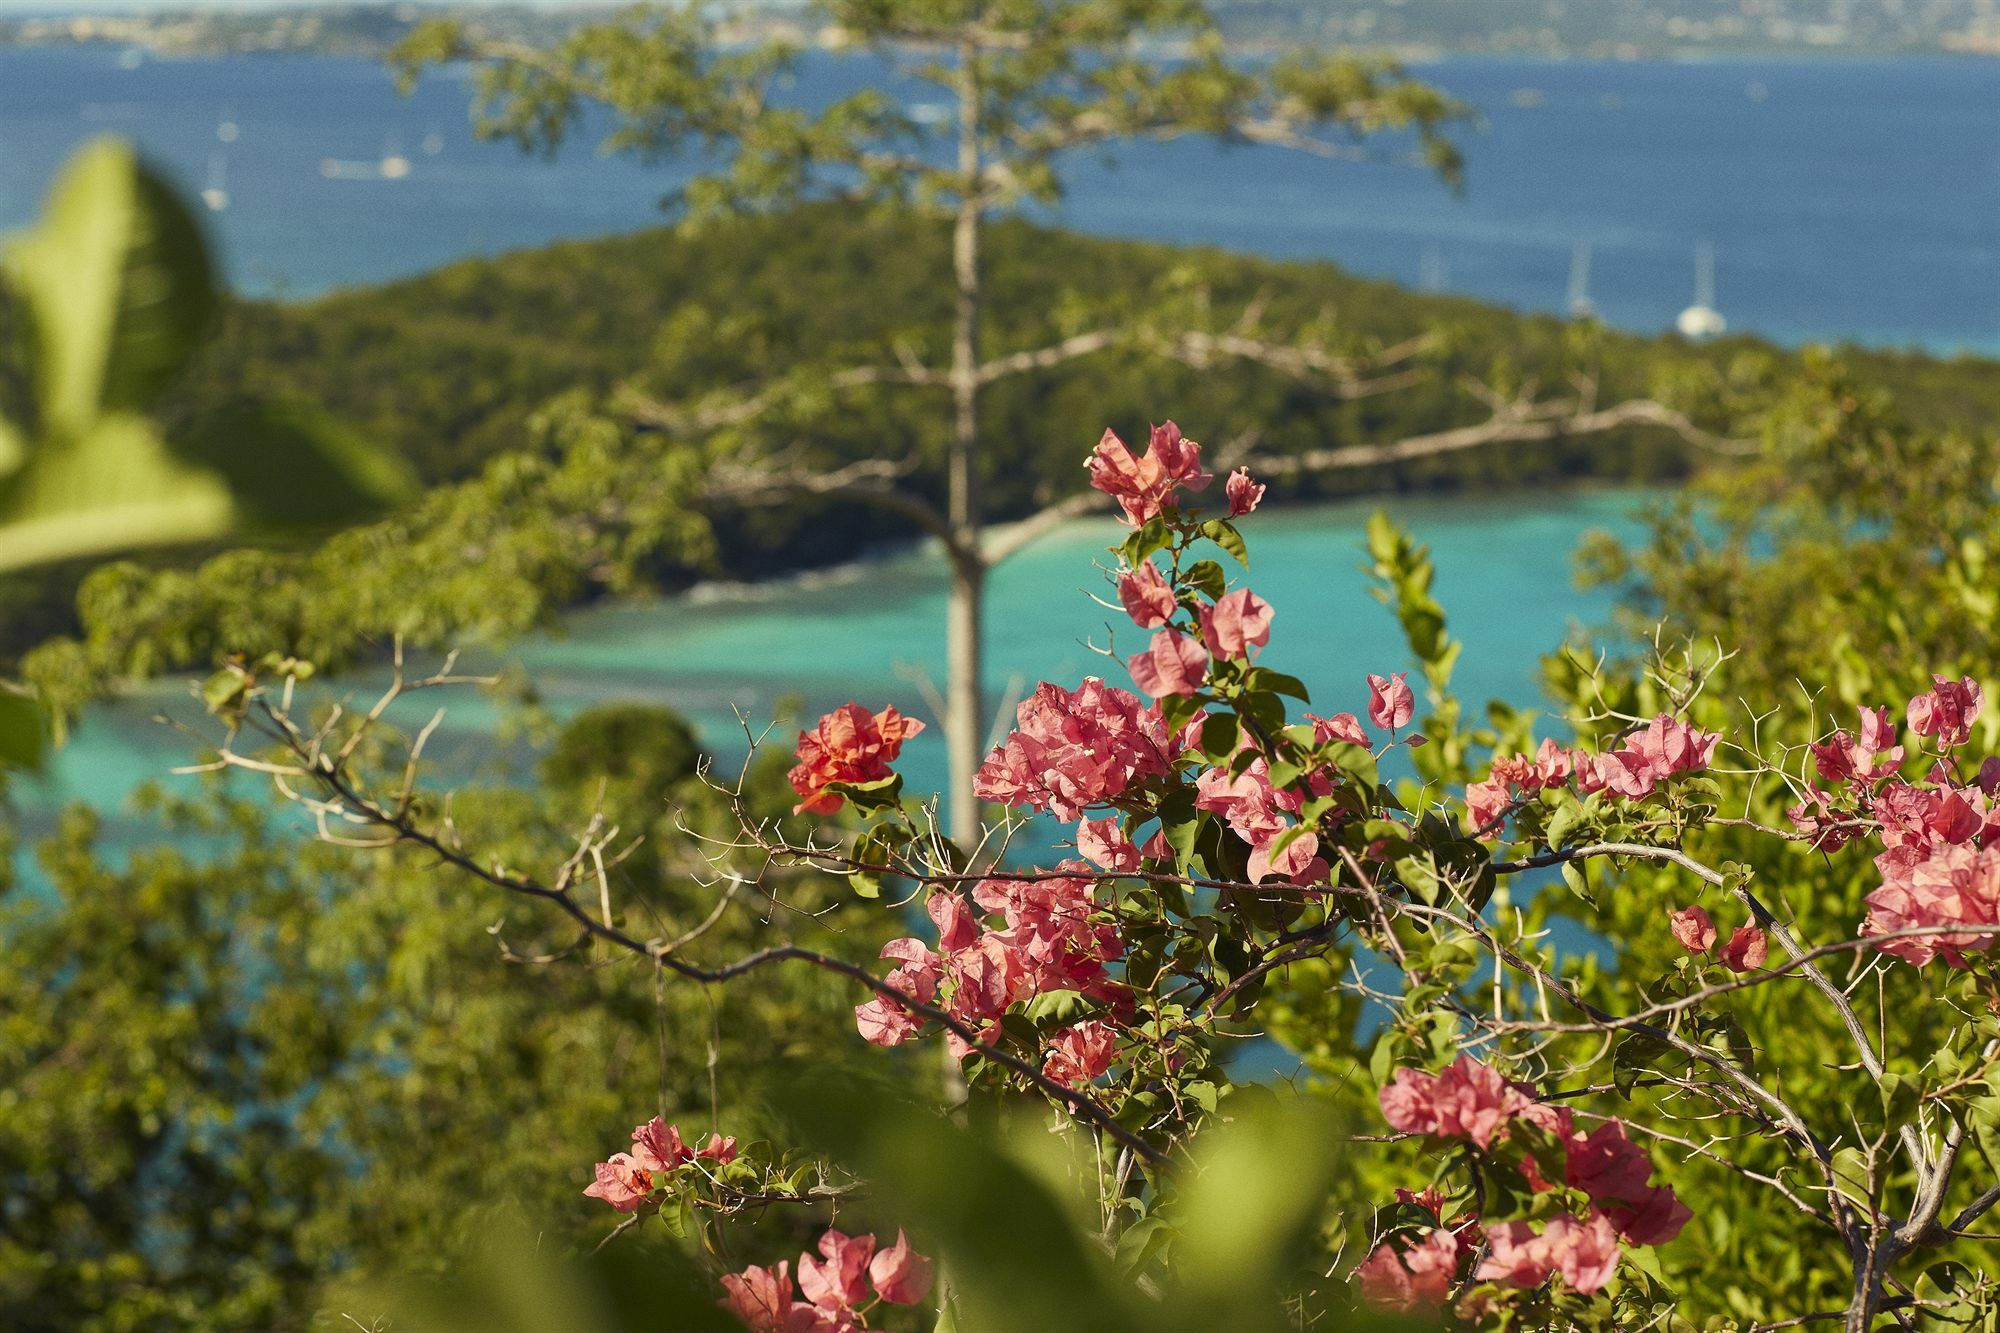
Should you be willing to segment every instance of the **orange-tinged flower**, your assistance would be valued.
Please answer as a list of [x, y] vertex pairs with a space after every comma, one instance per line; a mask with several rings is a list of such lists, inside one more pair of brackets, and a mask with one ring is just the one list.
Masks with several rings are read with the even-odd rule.
[[798, 762], [787, 776], [800, 801], [793, 813], [832, 814], [844, 805], [843, 796], [825, 790], [834, 783], [865, 784], [891, 777], [890, 765], [899, 755], [903, 742], [925, 730], [923, 722], [904, 716], [892, 705], [875, 715], [852, 701], [823, 716], [811, 731], [801, 732], [796, 752]]

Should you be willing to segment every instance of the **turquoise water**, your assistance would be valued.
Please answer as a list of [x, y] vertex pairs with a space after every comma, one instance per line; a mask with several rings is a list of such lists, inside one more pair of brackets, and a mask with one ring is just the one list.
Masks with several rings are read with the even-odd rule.
[[[1275, 149], [1221, 149], [1202, 141], [1138, 145], [1116, 160], [1078, 156], [1055, 221], [1098, 233], [1211, 244], [1278, 257], [1332, 259], [1356, 271], [1542, 311], [1565, 310], [1574, 249], [1590, 245], [1588, 295], [1609, 324], [1640, 331], [1665, 329], [1692, 296], [1696, 244], [1714, 244], [1717, 304], [1734, 327], [1775, 337], [2000, 350], [2000, 60], [1907, 57], [1628, 62], [1455, 58], [1424, 65], [1418, 72], [1474, 106], [1481, 122], [1462, 136], [1469, 166], [1463, 197], [1411, 166], [1317, 161]], [[83, 137], [110, 131], [133, 137], [195, 190], [219, 173], [230, 203], [212, 218], [231, 279], [247, 292], [304, 294], [418, 272], [463, 256], [636, 228], [658, 221], [658, 200], [680, 182], [674, 171], [596, 155], [587, 141], [547, 162], [470, 136], [465, 79], [447, 72], [400, 100], [384, 67], [371, 60], [276, 56], [160, 61], [123, 69], [116, 49], [0, 50], [0, 228], [29, 218], [53, 170]], [[798, 96], [813, 101], [871, 82], [922, 99], [870, 63], [813, 57], [802, 71]], [[323, 176], [326, 158], [364, 166], [393, 151], [410, 159], [409, 176], [393, 180]]]
[[[692, 717], [710, 746], [723, 755], [741, 755], [746, 731], [769, 728], [791, 700], [805, 717], [851, 699], [929, 716], [913, 672], [941, 681], [945, 575], [932, 550], [915, 547], [805, 578], [748, 587], [714, 587], [671, 599], [599, 607], [568, 617], [565, 634], [525, 639], [497, 656], [525, 667], [558, 716], [607, 700], [645, 700], [672, 705]], [[1467, 699], [1536, 703], [1535, 663], [1575, 626], [1602, 623], [1610, 609], [1609, 597], [1572, 588], [1570, 555], [1579, 533], [1595, 526], [1633, 536], [1644, 491], [1609, 489], [1534, 496], [1397, 500], [1388, 508], [1433, 549], [1452, 631], [1466, 643], [1457, 681]], [[1361, 543], [1373, 500], [1266, 511], [1242, 521], [1254, 567], [1243, 579], [1277, 608], [1268, 661], [1306, 681], [1318, 711], [1362, 709], [1365, 674], [1409, 667], [1392, 615], [1368, 595]], [[1109, 519], [1068, 525], [1001, 566], [992, 583], [989, 683], [997, 699], [1046, 679], [1072, 684], [1088, 673], [1128, 685], [1124, 669], [1092, 649], [1135, 650], [1137, 636], [1124, 616], [1092, 601], [1111, 592], [1098, 563], [1122, 530]], [[154, 718], [165, 715], [202, 726], [189, 682], [173, 680], [95, 710], [46, 774], [16, 791], [29, 832], [45, 827], [60, 802], [79, 798], [115, 810], [138, 782], [166, 775], [196, 757], [192, 741]], [[442, 772], [467, 781], [519, 766], [522, 750], [496, 741], [497, 714], [482, 696], [458, 692], [431, 752]], [[933, 791], [942, 779], [943, 745], [935, 727], [910, 745], [903, 765], [913, 791]], [[365, 673], [337, 686], [366, 701], [380, 673]], [[781, 730], [770, 742], [789, 751], [793, 733]]]

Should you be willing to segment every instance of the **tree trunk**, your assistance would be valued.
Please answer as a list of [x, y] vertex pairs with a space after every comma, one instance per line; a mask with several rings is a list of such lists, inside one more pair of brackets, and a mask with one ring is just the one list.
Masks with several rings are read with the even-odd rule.
[[982, 522], [978, 469], [978, 437], [980, 286], [980, 228], [984, 207], [979, 138], [981, 99], [976, 45], [969, 36], [960, 42], [959, 121], [959, 170], [963, 181], [953, 236], [953, 267], [957, 292], [951, 377], [953, 418], [947, 457], [948, 517], [952, 535], [952, 580], [948, 612], [946, 709], [948, 833], [963, 849], [974, 847], [980, 839], [980, 806], [972, 788], [982, 752], [986, 722], [982, 684], [983, 602], [986, 568], [980, 542]]

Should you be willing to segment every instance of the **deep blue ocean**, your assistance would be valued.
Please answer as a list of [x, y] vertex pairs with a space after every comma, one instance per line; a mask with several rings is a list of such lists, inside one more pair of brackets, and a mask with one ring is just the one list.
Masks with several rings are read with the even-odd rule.
[[[1664, 328], [1693, 297], [1696, 247], [1713, 245], [1717, 304], [1734, 327], [1780, 338], [2000, 351], [2000, 60], [1934, 58], [1622, 62], [1447, 59], [1416, 71], [1476, 107], [1481, 121], [1462, 136], [1470, 170], [1461, 196], [1412, 166], [1317, 161], [1275, 149], [1222, 149], [1205, 142], [1139, 145], [1107, 161], [1080, 158], [1058, 220], [1093, 232], [1218, 245], [1276, 256], [1332, 259], [1356, 271], [1537, 310], [1564, 310], [1578, 248], [1589, 247], [1587, 295], [1610, 324], [1643, 332]], [[472, 137], [463, 75], [434, 75], [403, 100], [383, 67], [369, 60], [283, 56], [137, 61], [110, 47], [0, 51], [0, 229], [29, 219], [53, 170], [80, 139], [109, 131], [133, 137], [195, 190], [220, 183], [230, 201], [214, 218], [231, 279], [245, 292], [302, 296], [425, 270], [456, 258], [649, 225], [677, 172], [575, 146], [550, 161]], [[871, 66], [816, 56], [805, 65], [798, 96], [820, 98], [871, 78]], [[386, 155], [408, 159], [402, 179], [356, 179]]]

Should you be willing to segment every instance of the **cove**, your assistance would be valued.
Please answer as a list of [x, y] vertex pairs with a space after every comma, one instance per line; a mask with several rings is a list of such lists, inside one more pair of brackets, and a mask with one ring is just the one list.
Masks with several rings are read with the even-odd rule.
[[[558, 719], [605, 701], [645, 701], [673, 706], [691, 718], [709, 749], [731, 762], [746, 749], [746, 726], [788, 753], [800, 721], [850, 699], [930, 717], [917, 678], [942, 681], [945, 572], [934, 550], [914, 545], [828, 570], [765, 584], [702, 587], [686, 595], [589, 607], [567, 616], [559, 630], [467, 658], [478, 669], [518, 663]], [[1613, 607], [1608, 591], [1577, 592], [1571, 555], [1584, 532], [1603, 528], [1630, 540], [1643, 531], [1638, 513], [1657, 491], [1608, 487], [1557, 492], [1370, 499], [1263, 510], [1241, 521], [1253, 567], [1229, 572], [1273, 604], [1277, 612], [1266, 660], [1306, 682], [1317, 712], [1362, 709], [1367, 675], [1411, 666], [1390, 610], [1371, 599], [1362, 542], [1368, 516], [1381, 506], [1431, 548], [1450, 629], [1465, 645], [1455, 684], [1473, 710], [1494, 697], [1527, 708], [1538, 704], [1537, 661], [1574, 630], [1604, 625]], [[1071, 686], [1090, 673], [1129, 686], [1124, 666], [1096, 650], [1136, 651], [1140, 637], [1123, 614], [1092, 599], [1110, 596], [1105, 551], [1124, 531], [1107, 518], [1068, 524], [1006, 562], [993, 575], [989, 612], [989, 682], [996, 710], [1044, 678]], [[13, 797], [27, 840], [46, 830], [62, 804], [83, 800], [106, 812], [111, 847], [159, 835], [115, 816], [134, 787], [151, 778], [192, 790], [169, 770], [198, 758], [195, 741], [155, 719], [165, 716], [212, 736], [186, 678], [157, 683], [94, 708], [45, 773], [17, 784]], [[461, 785], [520, 772], [528, 754], [522, 743], [502, 739], [500, 714], [480, 693], [466, 689], [415, 701], [425, 716], [441, 703], [450, 711], [431, 749], [435, 780]], [[943, 741], [934, 726], [909, 746], [900, 765], [912, 794], [937, 790], [943, 775]], [[387, 676], [377, 668], [329, 682], [334, 691], [366, 701]]]

